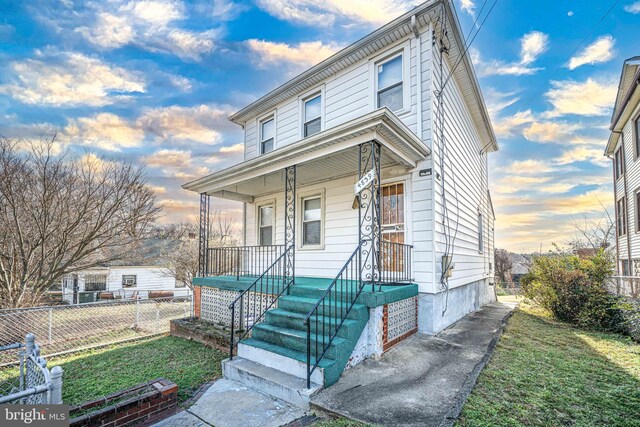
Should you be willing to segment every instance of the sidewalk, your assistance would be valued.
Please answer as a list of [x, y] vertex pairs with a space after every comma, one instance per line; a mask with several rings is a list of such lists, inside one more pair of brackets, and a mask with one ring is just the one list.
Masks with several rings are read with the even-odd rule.
[[436, 336], [416, 335], [388, 352], [379, 361], [369, 360], [345, 372], [337, 384], [312, 398], [312, 407], [328, 412], [371, 424], [395, 426], [399, 425], [442, 426], [452, 425], [458, 415], [480, 372], [490, 357], [506, 321], [516, 304], [495, 302], [469, 315]]

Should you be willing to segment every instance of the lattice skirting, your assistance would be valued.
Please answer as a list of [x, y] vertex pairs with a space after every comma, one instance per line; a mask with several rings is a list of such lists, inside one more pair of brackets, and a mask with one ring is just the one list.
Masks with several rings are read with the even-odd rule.
[[383, 306], [383, 350], [386, 351], [404, 339], [417, 332], [418, 328], [418, 321], [417, 317], [418, 311], [418, 296], [413, 297], [388, 304]]
[[[239, 295], [239, 291], [231, 291], [210, 287], [201, 287], [200, 317], [202, 320], [227, 326], [231, 326], [231, 314], [230, 305]], [[244, 324], [253, 324], [255, 318], [267, 308], [270, 304], [276, 300], [276, 295], [260, 293], [249, 293], [244, 304], [242, 312], [242, 316], [245, 320]], [[240, 327], [240, 313], [236, 313], [235, 329]], [[277, 302], [271, 307], [272, 308], [277, 308]]]

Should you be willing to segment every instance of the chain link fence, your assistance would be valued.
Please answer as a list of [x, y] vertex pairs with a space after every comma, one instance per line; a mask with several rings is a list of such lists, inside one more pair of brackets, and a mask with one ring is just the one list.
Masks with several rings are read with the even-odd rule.
[[[34, 333], [38, 338], [42, 355], [49, 356], [78, 351], [95, 347], [161, 334], [169, 333], [169, 320], [191, 316], [192, 311], [191, 296], [179, 298], [165, 298], [92, 303], [67, 306], [53, 306], [19, 309], [0, 310], [0, 347], [21, 341], [27, 333]], [[0, 352], [0, 366], [14, 364], [17, 356], [10, 351]]]

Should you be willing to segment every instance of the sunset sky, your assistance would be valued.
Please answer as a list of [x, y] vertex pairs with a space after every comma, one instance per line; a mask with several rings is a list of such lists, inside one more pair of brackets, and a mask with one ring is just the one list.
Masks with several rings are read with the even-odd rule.
[[[35, 139], [57, 133], [58, 149], [146, 163], [150, 182], [165, 208], [164, 222], [195, 218], [198, 197], [179, 188], [182, 183], [242, 160], [241, 129], [227, 120], [229, 114], [421, 2], [402, 0], [324, 0], [186, 1], [175, 0], [123, 1], [34, 0], [27, 2], [0, 0], [0, 135]], [[623, 60], [640, 54], [640, 0], [593, 0], [517, 1], [499, 0], [469, 50], [498, 136], [500, 151], [490, 156], [492, 196], [497, 215], [496, 228], [497, 246], [520, 252], [565, 243], [577, 218], [602, 215], [602, 204], [613, 211], [610, 162], [603, 155], [613, 103]], [[471, 30], [478, 15], [481, 23], [494, 1], [455, 0], [465, 34]], [[218, 202], [217, 206], [228, 208], [232, 205]], [[613, 4], [612, 11], [600, 21]]]

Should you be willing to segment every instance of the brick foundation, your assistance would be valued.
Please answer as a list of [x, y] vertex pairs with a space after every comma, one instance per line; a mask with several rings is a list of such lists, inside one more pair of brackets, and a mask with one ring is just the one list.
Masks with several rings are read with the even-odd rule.
[[193, 301], [194, 313], [194, 317], [199, 319], [200, 318], [201, 310], [201, 289], [203, 289], [199, 286], [193, 286]]
[[[70, 408], [70, 426], [74, 427], [87, 426], [100, 426], [109, 427], [130, 426], [142, 423], [164, 411], [175, 408], [177, 404], [177, 396], [178, 386], [173, 382], [160, 378], [113, 394], [75, 407]], [[92, 408], [101, 408], [77, 417], [73, 416], [91, 409]], [[120, 400], [130, 394], [136, 395], [126, 400]], [[109, 405], [110, 401], [115, 404]]]

